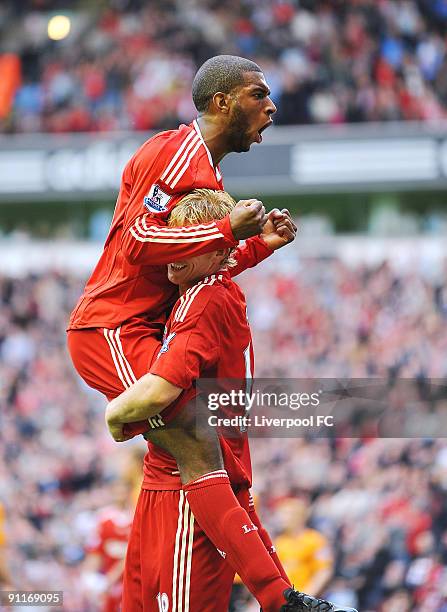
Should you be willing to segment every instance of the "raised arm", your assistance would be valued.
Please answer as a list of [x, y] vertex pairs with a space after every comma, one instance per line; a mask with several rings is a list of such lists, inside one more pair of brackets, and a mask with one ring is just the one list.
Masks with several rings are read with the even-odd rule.
[[167, 227], [165, 222], [160, 218], [154, 217], [146, 213], [136, 217], [124, 232], [121, 247], [126, 259], [133, 265], [162, 265], [178, 261], [222, 248], [234, 247], [241, 240], [260, 233], [267, 219], [262, 202], [253, 199], [239, 202], [230, 215], [221, 220], [208, 223], [175, 228]]
[[[200, 178], [199, 170], [204, 161], [208, 164], [207, 159], [201, 161], [200, 149], [189, 163], [185, 163], [179, 181], [173, 179], [168, 171], [177, 155], [178, 141], [172, 141], [166, 133], [156, 137], [144, 145], [127, 164], [123, 172], [120, 193], [112, 227], [121, 230], [120, 248], [124, 256], [131, 265], [164, 265], [223, 248], [234, 247], [241, 240], [260, 234], [267, 219], [263, 204], [256, 199], [240, 201], [230, 215], [220, 220], [183, 227], [168, 227], [167, 222], [170, 212], [184, 195], [192, 191], [207, 179], [206, 175]], [[202, 157], [207, 155], [203, 149]]]

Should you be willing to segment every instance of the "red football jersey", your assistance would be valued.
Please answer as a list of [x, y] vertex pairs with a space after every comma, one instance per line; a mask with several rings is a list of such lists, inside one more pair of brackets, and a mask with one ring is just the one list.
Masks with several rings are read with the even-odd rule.
[[[162, 377], [175, 385], [184, 389], [184, 396], [192, 397], [196, 379], [203, 378], [222, 380], [235, 379], [243, 383], [252, 377], [254, 363], [251, 334], [246, 314], [246, 305], [243, 291], [231, 279], [229, 270], [207, 277], [186, 291], [176, 303], [166, 326], [164, 341], [157, 358], [149, 372]], [[175, 458], [154, 444], [148, 443], [148, 452], [145, 457], [143, 488], [153, 490], [173, 490], [182, 488]], [[239, 432], [235, 435], [219, 436], [225, 467], [233, 485], [251, 486], [252, 472], [247, 433]], [[184, 399], [181, 395], [178, 402], [183, 403]]]
[[[232, 233], [228, 216], [223, 220], [180, 228], [166, 227], [169, 213], [183, 195], [197, 188], [223, 189], [222, 177], [218, 166], [214, 167], [210, 153], [202, 137], [197, 120], [188, 126], [182, 125], [176, 130], [159, 133], [142, 145], [125, 167], [112, 223], [101, 257], [86, 286], [84, 292], [70, 317], [69, 330], [96, 327], [114, 328], [134, 316], [142, 315], [154, 323], [165, 323], [167, 314], [178, 296], [178, 288], [167, 280], [166, 264], [221, 248], [234, 247], [237, 243]], [[272, 252], [259, 237], [254, 237], [235, 251], [238, 266], [232, 270], [232, 275], [256, 264]]]

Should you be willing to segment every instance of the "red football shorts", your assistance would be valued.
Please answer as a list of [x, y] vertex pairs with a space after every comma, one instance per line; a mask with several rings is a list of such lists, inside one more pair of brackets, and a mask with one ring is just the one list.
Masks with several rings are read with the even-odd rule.
[[149, 323], [143, 319], [135, 318], [115, 329], [95, 328], [68, 331], [68, 348], [74, 366], [79, 374], [88, 385], [104, 394], [109, 401], [120, 394], [142, 376], [148, 372], [155, 356], [159, 350], [163, 332], [163, 326]]
[[[124, 580], [122, 612], [227, 612], [235, 573], [197, 524], [194, 519], [183, 491], [152, 491], [143, 489], [138, 500], [127, 551]], [[235, 494], [243, 507], [249, 512], [249, 491], [244, 489]]]

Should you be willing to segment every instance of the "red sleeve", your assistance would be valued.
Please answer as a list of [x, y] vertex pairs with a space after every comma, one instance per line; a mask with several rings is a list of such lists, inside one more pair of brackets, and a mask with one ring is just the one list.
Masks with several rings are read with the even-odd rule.
[[220, 221], [178, 228], [167, 228], [169, 212], [183, 195], [199, 187], [213, 188], [214, 175], [207, 174], [203, 170], [199, 175], [198, 168], [208, 164], [205, 151], [195, 132], [186, 131], [182, 133], [164, 133], [148, 142], [136, 154], [126, 169], [126, 174], [123, 180], [127, 186], [127, 202], [123, 202], [125, 209], [123, 234], [121, 248], [127, 260], [134, 265], [162, 265], [198, 255], [222, 248], [234, 247], [238, 241], [234, 239], [228, 217]]
[[178, 261], [223, 248], [234, 247], [237, 243], [232, 233], [229, 216], [219, 221], [180, 228], [169, 228], [163, 220], [151, 217], [147, 214], [143, 214], [135, 219], [130, 227], [124, 232], [121, 247], [129, 263], [136, 265], [162, 265]]
[[248, 268], [255, 266], [274, 253], [259, 235], [246, 240], [245, 243], [237, 247], [233, 255], [237, 262], [237, 265], [229, 269], [231, 276], [234, 277]]
[[220, 334], [218, 322], [221, 315], [222, 305], [219, 300], [220, 288], [200, 284], [201, 289], [197, 290], [197, 285], [183, 296], [184, 300], [173, 312], [170, 333], [151, 368], [150, 372], [163, 378], [179, 388], [188, 389], [192, 386], [194, 381], [200, 377], [202, 372], [216, 364], [219, 357], [220, 345]]

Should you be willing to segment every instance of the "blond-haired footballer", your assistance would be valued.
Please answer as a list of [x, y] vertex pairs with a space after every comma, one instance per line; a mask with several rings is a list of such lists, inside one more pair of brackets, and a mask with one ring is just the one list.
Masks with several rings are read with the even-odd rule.
[[[108, 405], [106, 419], [113, 437], [118, 441], [126, 440], [126, 424], [148, 419], [148, 453], [145, 460], [143, 485], [136, 512], [126, 560], [123, 606], [125, 611], [158, 609], [151, 607], [156, 600], [160, 610], [218, 612], [227, 611], [234, 575], [236, 571], [266, 612], [309, 610], [327, 611], [340, 609], [329, 603], [298, 592], [291, 587], [268, 535], [256, 514], [250, 493], [252, 474], [247, 433], [228, 436], [196, 427], [195, 381], [200, 378], [243, 380], [253, 375], [253, 349], [244, 296], [240, 288], [231, 280], [229, 268], [232, 264], [231, 248], [219, 248], [209, 253], [188, 258], [168, 265], [168, 279], [180, 288], [180, 296], [166, 325], [163, 343], [149, 373]], [[206, 223], [213, 219], [223, 218], [236, 204], [226, 192], [200, 189], [186, 196], [171, 212], [169, 226]], [[269, 220], [266, 232], [268, 244], [273, 249], [286, 245], [294, 236], [293, 224], [287, 219], [277, 227]]]

